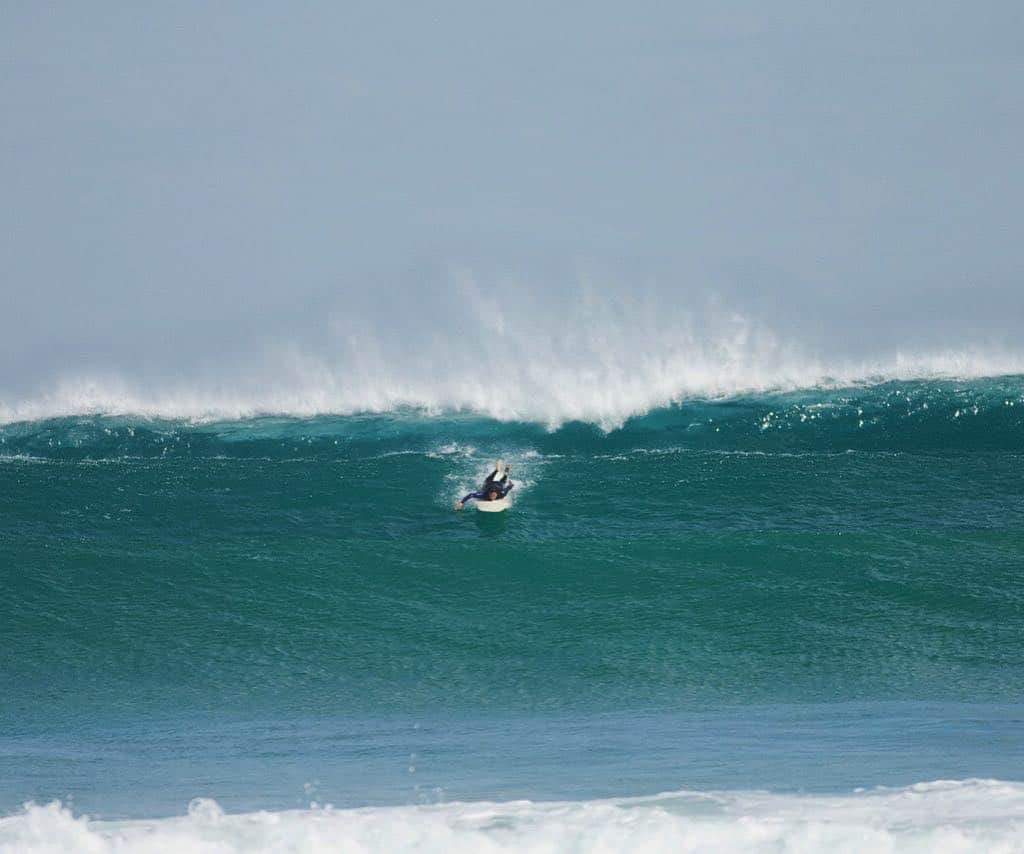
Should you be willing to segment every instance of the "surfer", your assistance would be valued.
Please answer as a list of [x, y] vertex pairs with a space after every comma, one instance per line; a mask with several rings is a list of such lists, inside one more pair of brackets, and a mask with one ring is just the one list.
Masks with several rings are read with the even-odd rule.
[[515, 484], [509, 479], [510, 465], [503, 465], [500, 459], [496, 463], [494, 470], [487, 476], [481, 489], [470, 493], [455, 503], [455, 509], [461, 510], [467, 500], [474, 499], [481, 501], [493, 501], [502, 499], [510, 492]]

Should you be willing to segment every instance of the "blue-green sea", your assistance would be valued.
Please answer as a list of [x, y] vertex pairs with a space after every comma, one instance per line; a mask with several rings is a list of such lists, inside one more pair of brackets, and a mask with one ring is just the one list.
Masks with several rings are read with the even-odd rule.
[[[611, 431], [577, 421], [556, 426], [502, 420], [471, 412], [390, 411], [386, 413], [193, 421], [95, 415], [9, 423], [0, 427], [0, 811], [0, 850], [67, 850], [86, 840], [121, 851], [177, 839], [182, 850], [217, 841], [232, 848], [404, 849], [406, 827], [424, 849], [614, 847], [626, 824], [653, 848], [676, 850], [842, 847], [878, 834], [894, 847], [1024, 845], [1024, 484], [1024, 376], [989, 379], [909, 381], [682, 401], [633, 418]], [[454, 510], [454, 501], [477, 487], [499, 457], [512, 465], [513, 504], [505, 514]]]

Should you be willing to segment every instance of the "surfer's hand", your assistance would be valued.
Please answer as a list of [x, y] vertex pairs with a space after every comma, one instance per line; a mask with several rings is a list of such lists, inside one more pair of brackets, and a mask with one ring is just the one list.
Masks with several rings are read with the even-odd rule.
[[509, 474], [511, 470], [511, 466], [510, 465], [506, 465], [504, 469], [505, 474]]
[[463, 505], [464, 506], [462, 501], [456, 501], [455, 504], [455, 510], [459, 510], [463, 509]]

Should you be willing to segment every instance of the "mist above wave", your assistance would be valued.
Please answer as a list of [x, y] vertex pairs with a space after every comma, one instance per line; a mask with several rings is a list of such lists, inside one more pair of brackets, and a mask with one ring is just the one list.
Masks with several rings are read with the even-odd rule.
[[1024, 352], [967, 342], [857, 352], [848, 342], [828, 354], [807, 344], [791, 329], [783, 333], [708, 296], [696, 301], [650, 289], [629, 292], [585, 283], [557, 294], [496, 284], [486, 288], [469, 274], [458, 274], [442, 294], [378, 295], [377, 302], [343, 305], [309, 335], [269, 338], [257, 351], [204, 358], [193, 357], [176, 368], [121, 364], [70, 366], [28, 392], [0, 394], [0, 422], [85, 414], [101, 414], [194, 419], [231, 419], [263, 414], [295, 415], [378, 413], [409, 407], [428, 412], [469, 411], [508, 421], [532, 421], [555, 427], [570, 421], [592, 422], [607, 430], [654, 409], [692, 399], [819, 387], [833, 388], [893, 380], [972, 378], [1024, 373]]

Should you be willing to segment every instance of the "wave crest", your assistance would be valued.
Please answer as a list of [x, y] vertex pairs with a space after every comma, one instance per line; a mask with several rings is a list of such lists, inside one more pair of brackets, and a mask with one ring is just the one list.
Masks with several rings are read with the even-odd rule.
[[0, 423], [89, 414], [218, 420], [264, 415], [310, 416], [328, 414], [382, 413], [409, 407], [428, 412], [471, 411], [505, 421], [530, 421], [553, 427], [572, 421], [590, 422], [608, 431], [639, 415], [685, 400], [815, 388], [832, 388], [896, 380], [963, 379], [1024, 374], [1024, 352], [979, 346], [873, 351], [867, 356], [817, 355], [795, 339], [724, 307], [716, 300], [671, 302], [658, 294], [581, 286], [574, 291], [548, 295], [509, 287], [483, 288], [469, 275], [458, 275], [450, 289], [432, 302], [340, 312], [300, 343], [273, 345], [242, 363], [237, 354], [186, 369], [185, 362], [171, 368], [81, 368], [19, 397], [0, 394]]
[[304, 417], [323, 415], [381, 414], [410, 408], [424, 413], [471, 412], [503, 421], [535, 422], [553, 429], [572, 421], [596, 424], [606, 431], [621, 427], [626, 420], [669, 406], [690, 401], [812, 389], [833, 390], [895, 381], [976, 379], [1024, 374], [1024, 358], [953, 352], [913, 357], [899, 355], [887, 361], [827, 366], [823, 364], [783, 365], [776, 369], [748, 369], [737, 359], [718, 362], [706, 354], [698, 358], [679, 354], [661, 359], [646, 359], [632, 365], [606, 365], [601, 369], [553, 365], [549, 371], [534, 363], [509, 365], [475, 376], [454, 372], [428, 381], [397, 377], [382, 369], [379, 375], [349, 373], [307, 356], [293, 356], [289, 379], [259, 385], [242, 379], [232, 388], [220, 383], [178, 384], [156, 389], [112, 375], [60, 382], [52, 391], [25, 399], [0, 402], [0, 424], [82, 415], [104, 415], [196, 421], [236, 420], [265, 415]]

